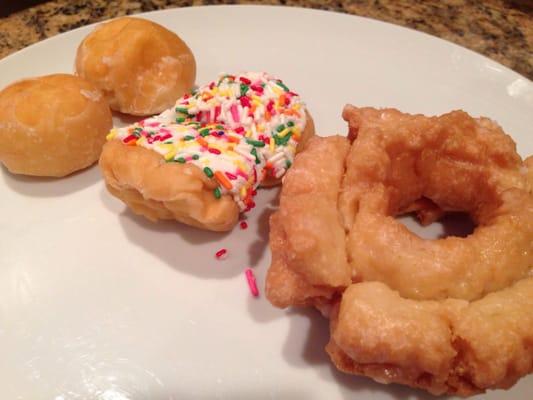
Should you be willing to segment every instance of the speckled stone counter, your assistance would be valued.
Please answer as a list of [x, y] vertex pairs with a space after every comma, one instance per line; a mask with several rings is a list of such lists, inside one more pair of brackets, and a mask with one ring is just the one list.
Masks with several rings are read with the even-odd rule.
[[533, 0], [527, 0], [389, 0], [324, 0], [231, 1], [129, 0], [95, 0], [88, 2], [84, 0], [53, 0], [46, 3], [18, 12], [0, 20], [0, 58], [38, 41], [65, 31], [84, 25], [118, 16], [167, 8], [211, 4], [283, 4], [289, 6], [311, 7], [368, 17], [420, 30], [456, 43], [485, 55], [532, 79], [533, 79]]

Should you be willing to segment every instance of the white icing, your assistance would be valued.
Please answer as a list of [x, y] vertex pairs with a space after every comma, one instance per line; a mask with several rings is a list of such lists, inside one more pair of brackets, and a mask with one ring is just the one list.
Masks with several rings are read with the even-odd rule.
[[[218, 80], [202, 87], [192, 96], [184, 96], [176, 102], [176, 106], [158, 115], [131, 126], [112, 131], [112, 136], [158, 152], [168, 161], [192, 163], [203, 170], [207, 167], [214, 173], [218, 171], [219, 190], [221, 195], [230, 193], [243, 211], [249, 206], [251, 194], [260, 183], [263, 176], [263, 170], [267, 167], [270, 174], [276, 178], [280, 178], [292, 163], [299, 137], [305, 128], [306, 120], [305, 106], [297, 95], [287, 90], [279, 81], [265, 73], [251, 72], [237, 75], [234, 80], [222, 74]], [[221, 173], [231, 183], [231, 188], [225, 186], [219, 178]], [[241, 91], [247, 86], [246, 93], [241, 100]], [[201, 126], [187, 124], [198, 120]], [[220, 137], [212, 132], [224, 132]], [[254, 106], [253, 117], [248, 114]], [[284, 97], [288, 104], [280, 103]], [[216, 116], [217, 105], [220, 110]]]

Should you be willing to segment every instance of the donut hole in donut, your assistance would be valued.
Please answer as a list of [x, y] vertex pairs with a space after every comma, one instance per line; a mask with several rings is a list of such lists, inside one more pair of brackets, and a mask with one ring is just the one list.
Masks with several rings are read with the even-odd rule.
[[437, 220], [428, 224], [422, 224], [415, 211], [410, 213], [397, 216], [396, 220], [406, 227], [410, 231], [423, 239], [442, 239], [448, 237], [458, 237], [465, 238], [474, 232], [476, 225], [468, 213], [464, 212], [449, 212], [445, 213]]
[[467, 211], [451, 211], [445, 212], [431, 200], [425, 197], [421, 197], [415, 201], [408, 207], [399, 212], [395, 215], [395, 219], [404, 226], [411, 232], [423, 239], [442, 239], [448, 237], [454, 237], [465, 238], [474, 232], [477, 225], [475, 221]]

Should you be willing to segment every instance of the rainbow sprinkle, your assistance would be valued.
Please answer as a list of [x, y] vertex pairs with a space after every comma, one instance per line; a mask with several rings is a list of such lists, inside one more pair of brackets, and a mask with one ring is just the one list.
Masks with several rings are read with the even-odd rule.
[[215, 258], [218, 260], [222, 260], [226, 258], [228, 253], [227, 249], [223, 248], [219, 250], [215, 253]]
[[254, 274], [252, 269], [250, 268], [246, 268], [245, 270], [245, 274], [249, 288], [251, 293], [254, 297], [258, 297], [259, 296], [259, 292]]
[[306, 124], [305, 106], [298, 95], [290, 90], [283, 82], [265, 73], [249, 72], [237, 75], [221, 74], [218, 79], [179, 99], [174, 107], [157, 116], [145, 119], [128, 127], [113, 129], [108, 136], [108, 140], [119, 140], [128, 145], [142, 146], [160, 153], [166, 162], [191, 163], [199, 167], [209, 179], [214, 179], [218, 186], [213, 190], [213, 196], [218, 199], [225, 195], [231, 195], [242, 211], [247, 211], [254, 207], [253, 197], [259, 184], [268, 176], [280, 178], [292, 164], [298, 142]]

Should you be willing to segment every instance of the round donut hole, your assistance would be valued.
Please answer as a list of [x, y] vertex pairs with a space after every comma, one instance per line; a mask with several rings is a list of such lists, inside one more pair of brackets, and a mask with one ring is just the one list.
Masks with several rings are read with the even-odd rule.
[[438, 220], [428, 225], [424, 226], [422, 225], [417, 217], [415, 212], [395, 217], [399, 222], [406, 226], [408, 230], [424, 239], [440, 239], [452, 236], [465, 238], [474, 232], [476, 226], [469, 214], [465, 212], [447, 212]]

